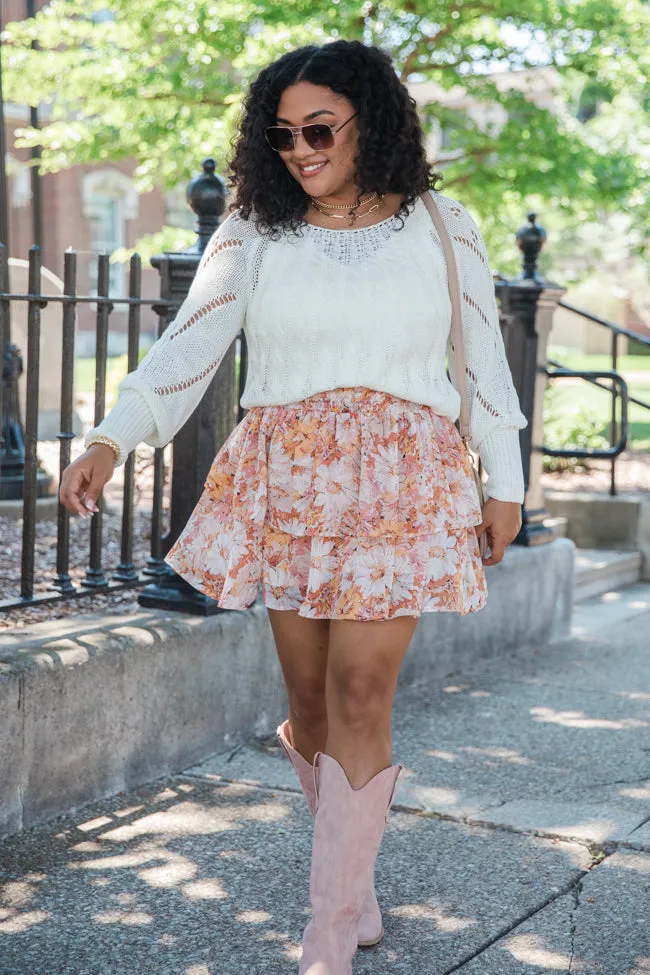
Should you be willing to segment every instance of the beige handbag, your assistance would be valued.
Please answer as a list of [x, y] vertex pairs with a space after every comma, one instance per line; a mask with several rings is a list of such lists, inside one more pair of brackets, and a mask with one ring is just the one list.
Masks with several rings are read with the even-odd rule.
[[[459, 424], [459, 432], [468, 454], [475, 482], [480, 505], [482, 510], [486, 500], [482, 481], [478, 467], [478, 462], [469, 447], [470, 435], [467, 384], [460, 379], [465, 376], [465, 364], [460, 301], [460, 291], [456, 261], [452, 243], [439, 211], [430, 193], [427, 191], [420, 196], [428, 210], [439, 235], [445, 255], [448, 275], [448, 284], [452, 311], [451, 328], [452, 345], [454, 356], [456, 380], [461, 401]], [[489, 546], [487, 531], [483, 531], [478, 539], [481, 558], [486, 558]]]

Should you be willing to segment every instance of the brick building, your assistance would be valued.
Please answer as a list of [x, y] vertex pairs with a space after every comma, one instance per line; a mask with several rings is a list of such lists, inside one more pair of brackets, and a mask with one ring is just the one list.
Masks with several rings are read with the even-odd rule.
[[[158, 231], [165, 224], [192, 228], [193, 215], [184, 199], [185, 185], [168, 194], [158, 190], [143, 194], [136, 193], [131, 176], [137, 163], [127, 160], [96, 165], [82, 165], [41, 176], [42, 222], [42, 264], [59, 277], [63, 277], [63, 254], [68, 247], [77, 251], [78, 278], [77, 293], [88, 295], [96, 293], [96, 254], [111, 251], [118, 247], [131, 247], [142, 235]], [[30, 125], [30, 107], [4, 103], [7, 158], [9, 241], [9, 257], [26, 259], [34, 241], [30, 160], [31, 149], [14, 146], [16, 129]], [[77, 355], [92, 355], [94, 340], [94, 306], [87, 303], [78, 307]], [[111, 317], [110, 355], [126, 349], [126, 306], [116, 305]], [[116, 297], [125, 297], [128, 289], [128, 264], [111, 264], [109, 294]], [[26, 17], [26, 0], [0, 0], [3, 24]], [[159, 295], [159, 273], [143, 263], [142, 295], [149, 297]], [[149, 309], [142, 309], [142, 335], [154, 334], [157, 319]], [[42, 123], [47, 120], [47, 107], [41, 107], [38, 114]], [[36, 0], [36, 10], [45, 6], [45, 0]]]

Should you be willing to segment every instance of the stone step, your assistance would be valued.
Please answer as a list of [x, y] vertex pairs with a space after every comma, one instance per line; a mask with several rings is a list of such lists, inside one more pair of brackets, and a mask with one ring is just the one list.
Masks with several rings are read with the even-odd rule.
[[555, 537], [567, 537], [568, 518], [565, 516], [559, 515], [557, 516], [548, 517], [544, 519], [544, 525], [551, 529]]
[[585, 549], [577, 548], [575, 557], [574, 602], [579, 602], [583, 600], [638, 583], [641, 577], [642, 557], [640, 551], [621, 551], [598, 549]]

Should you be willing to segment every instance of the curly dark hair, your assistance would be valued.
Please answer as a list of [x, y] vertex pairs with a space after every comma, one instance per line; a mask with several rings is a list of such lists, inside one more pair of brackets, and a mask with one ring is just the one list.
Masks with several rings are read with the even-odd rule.
[[356, 109], [359, 134], [354, 179], [360, 191], [358, 199], [370, 192], [400, 194], [404, 198], [396, 216], [406, 216], [420, 194], [429, 188], [435, 188], [440, 177], [426, 160], [422, 131], [415, 101], [397, 75], [389, 55], [380, 48], [353, 40], [337, 40], [322, 45], [310, 44], [288, 52], [261, 70], [250, 86], [243, 103], [238, 135], [231, 143], [234, 153], [228, 164], [227, 181], [235, 191], [228, 212], [240, 208], [244, 220], [254, 211], [257, 230], [277, 238], [280, 231], [299, 231], [309, 202], [307, 195], [290, 173], [281, 158], [266, 142], [264, 129], [275, 123], [276, 112], [283, 90], [301, 81], [329, 87], [332, 91], [347, 98]]

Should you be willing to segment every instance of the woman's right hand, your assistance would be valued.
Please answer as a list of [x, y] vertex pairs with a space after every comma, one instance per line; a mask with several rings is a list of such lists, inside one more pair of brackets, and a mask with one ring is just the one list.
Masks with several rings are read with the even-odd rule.
[[59, 499], [67, 509], [84, 517], [98, 510], [96, 503], [104, 486], [113, 477], [115, 456], [111, 447], [105, 444], [96, 443], [91, 445], [80, 457], [65, 468], [62, 477], [59, 492]]

